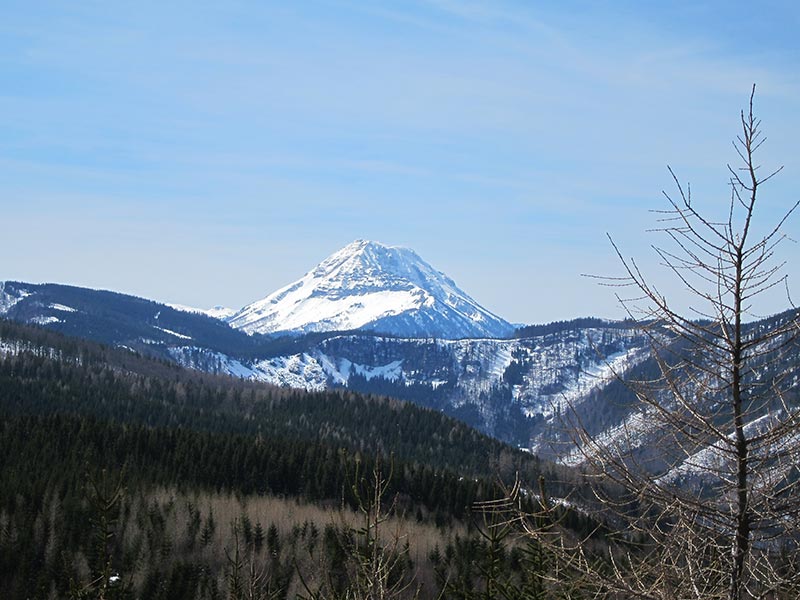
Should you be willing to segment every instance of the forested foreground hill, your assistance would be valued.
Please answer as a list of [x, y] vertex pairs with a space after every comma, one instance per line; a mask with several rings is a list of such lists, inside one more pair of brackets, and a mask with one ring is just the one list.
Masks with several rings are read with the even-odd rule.
[[[543, 471], [554, 495], [567, 494], [566, 475], [441, 414], [397, 401], [343, 391], [309, 393], [191, 371], [129, 352], [6, 321], [0, 321], [0, 588], [1, 598], [94, 597], [168, 598], [291, 597], [298, 593], [330, 598], [357, 586], [366, 550], [380, 547], [392, 560], [387, 582], [409, 584], [408, 593], [423, 585], [423, 597], [436, 597], [444, 587], [447, 597], [467, 597], [484, 584], [487, 541], [476, 528], [473, 503], [500, 496], [499, 480], [511, 481], [517, 471], [530, 487]], [[495, 567], [509, 579], [528, 577], [525, 549], [508, 547]], [[377, 540], [356, 516], [383, 512], [389, 519]], [[589, 529], [587, 519], [570, 512], [566, 517], [575, 529]], [[375, 502], [375, 481], [385, 481], [380, 502]], [[246, 583], [257, 595], [245, 597]]]

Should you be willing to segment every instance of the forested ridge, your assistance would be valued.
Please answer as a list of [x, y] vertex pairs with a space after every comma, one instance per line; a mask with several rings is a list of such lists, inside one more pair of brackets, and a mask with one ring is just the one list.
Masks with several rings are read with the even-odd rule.
[[[464, 591], [480, 585], [481, 542], [471, 509], [475, 502], [502, 496], [498, 481], [512, 479], [517, 472], [532, 485], [543, 469], [538, 461], [439, 413], [394, 400], [342, 391], [310, 393], [190, 371], [134, 353], [12, 322], [0, 321], [0, 510], [0, 595], [4, 598], [53, 597], [95, 597], [99, 580], [108, 584], [110, 568], [121, 577], [110, 591], [121, 597], [165, 598], [232, 597], [230, 553], [240, 545], [255, 565], [272, 525], [272, 542], [293, 548], [260, 563], [271, 575], [259, 585], [280, 597], [315, 590], [328, 596], [348, 589], [352, 558], [347, 541], [359, 538], [345, 516], [365, 504], [358, 486], [371, 476], [386, 481], [379, 504], [394, 521], [425, 530], [414, 538], [415, 561], [408, 545], [392, 576], [426, 584], [425, 597], [449, 586], [451, 597], [468, 597], [467, 591], [455, 592], [448, 569], [456, 569]], [[122, 491], [107, 508], [104, 520], [98, 518], [97, 480], [116, 482]], [[270, 522], [258, 518], [259, 505], [280, 506]], [[108, 527], [101, 551], [95, 542], [100, 521]], [[305, 505], [315, 515], [300, 522], [291, 517]], [[569, 513], [572, 527], [589, 529], [588, 520]], [[505, 564], [509, 577], [519, 577], [520, 556], [513, 571], [510, 553]], [[312, 526], [327, 545], [303, 538]], [[213, 513], [219, 503], [237, 506], [224, 516]], [[328, 574], [302, 583], [302, 570]], [[547, 473], [548, 480], [564, 480], [563, 473]], [[160, 535], [159, 548], [147, 545]], [[337, 584], [328, 575], [339, 569]]]
[[183, 369], [171, 363], [41, 329], [0, 320], [0, 340], [11, 349], [0, 364], [0, 382], [4, 393], [0, 401], [4, 414], [79, 414], [122, 423], [135, 423], [153, 427], [177, 427], [214, 433], [229, 433], [325, 442], [365, 454], [392, 453], [396, 458], [460, 472], [464, 475], [492, 474], [499, 464], [535, 470], [537, 461], [438, 412], [391, 399], [339, 390], [308, 392]]

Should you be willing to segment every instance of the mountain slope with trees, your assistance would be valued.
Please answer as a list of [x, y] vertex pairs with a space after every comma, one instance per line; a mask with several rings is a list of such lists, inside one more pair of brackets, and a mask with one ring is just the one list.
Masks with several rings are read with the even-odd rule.
[[[566, 472], [504, 445], [440, 413], [397, 401], [345, 391], [311, 393], [188, 370], [126, 350], [65, 336], [46, 329], [0, 320], [0, 452], [5, 457], [0, 468], [0, 592], [3, 598], [54, 597], [97, 597], [98, 581], [108, 588], [106, 597], [179, 598], [223, 598], [235, 586], [230, 577], [245, 577], [241, 561], [256, 561], [270, 573], [270, 585], [284, 595], [302, 589], [301, 574], [317, 591], [350, 585], [345, 565], [357, 568], [351, 544], [359, 535], [353, 520], [365, 497], [362, 487], [373, 477], [385, 480], [380, 506], [397, 526], [419, 529], [413, 545], [417, 567], [406, 561], [396, 575], [427, 582], [425, 597], [433, 597], [440, 586], [431, 557], [448, 549], [450, 569], [463, 562], [463, 577], [478, 584], [483, 578], [466, 539], [480, 540], [470, 512], [475, 502], [499, 496], [498, 481], [519, 472], [532, 483], [543, 471], [550, 480], [565, 481]], [[577, 513], [570, 513], [573, 527], [589, 531], [591, 522]], [[272, 512], [268, 520], [260, 511], [267, 505]], [[506, 563], [508, 577], [520, 575]], [[326, 573], [325, 579], [314, 579], [313, 573]], [[298, 522], [295, 513], [310, 515]], [[574, 486], [564, 482], [564, 494]], [[233, 558], [241, 544], [241, 559]], [[96, 543], [99, 528], [103, 543]]]

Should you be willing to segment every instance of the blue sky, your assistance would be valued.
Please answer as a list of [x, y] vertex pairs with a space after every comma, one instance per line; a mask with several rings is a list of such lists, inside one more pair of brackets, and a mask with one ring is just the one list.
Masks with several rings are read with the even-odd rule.
[[[409, 246], [491, 310], [514, 322], [541, 322], [587, 315], [622, 316], [611, 293], [580, 274], [619, 274], [606, 232], [661, 280], [650, 254], [652, 209], [663, 208], [661, 190], [672, 190], [667, 164], [692, 186], [697, 203], [723, 213], [728, 199], [726, 163], [735, 161], [731, 143], [752, 84], [758, 84], [756, 107], [768, 139], [761, 156], [766, 167], [784, 165], [784, 173], [766, 188], [758, 217], [765, 223], [800, 197], [800, 9], [795, 2], [493, 2], [442, 0], [398, 2], [320, 1], [297, 2], [5, 2], [0, 30], [0, 137], [1, 279], [68, 283], [122, 291], [160, 300], [206, 307], [216, 304], [240, 307], [297, 278], [329, 254], [358, 237]], [[783, 248], [790, 275], [800, 270], [800, 249], [793, 243]], [[679, 287], [664, 279], [661, 290], [680, 299]], [[794, 218], [786, 232], [796, 234], [800, 221]]]

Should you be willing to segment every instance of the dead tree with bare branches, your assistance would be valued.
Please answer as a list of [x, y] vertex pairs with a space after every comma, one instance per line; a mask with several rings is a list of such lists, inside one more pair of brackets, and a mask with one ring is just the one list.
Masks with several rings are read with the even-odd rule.
[[[567, 416], [588, 475], [593, 480], [600, 513], [614, 531], [607, 550], [591, 557], [579, 540], [570, 546], [562, 538], [550, 543], [551, 550], [584, 575], [592, 594], [605, 597], [727, 599], [800, 597], [800, 404], [797, 393], [798, 313], [794, 308], [768, 321], [756, 322], [758, 304], [787, 283], [777, 249], [786, 238], [782, 228], [799, 203], [792, 205], [771, 227], [762, 228], [756, 220], [756, 206], [763, 185], [781, 170], [762, 174], [755, 155], [764, 141], [753, 108], [754, 86], [748, 110], [741, 112], [741, 133], [733, 143], [742, 163], [736, 168], [729, 166], [731, 194], [723, 219], [712, 218], [696, 207], [689, 192], [670, 169], [678, 193], [665, 195], [668, 207], [659, 213], [658, 232], [666, 236], [667, 244], [654, 247], [662, 264], [691, 295], [695, 303], [687, 313], [677, 309], [644, 274], [635, 260], [626, 258], [612, 239], [612, 245], [624, 269], [623, 277], [603, 280], [614, 287], [629, 316], [649, 338], [655, 376], [625, 382], [635, 397], [635, 409], [612, 434], [592, 435], [575, 410]], [[541, 540], [554, 540], [551, 530]]]

